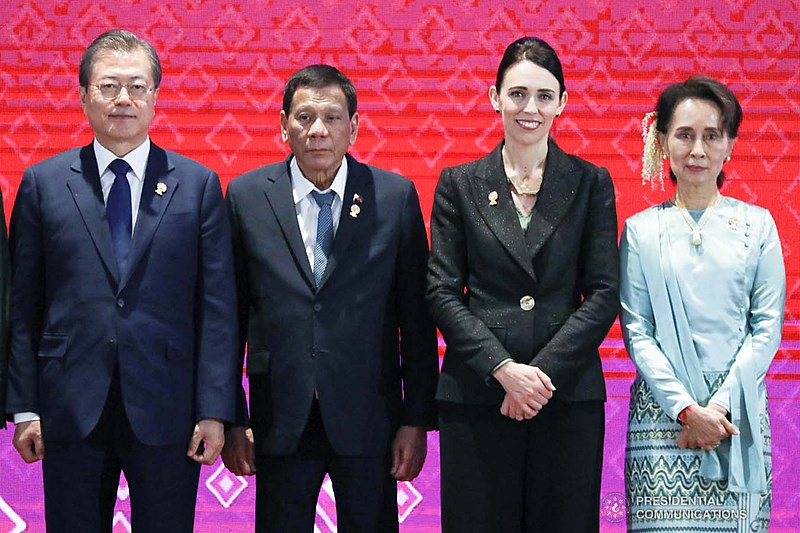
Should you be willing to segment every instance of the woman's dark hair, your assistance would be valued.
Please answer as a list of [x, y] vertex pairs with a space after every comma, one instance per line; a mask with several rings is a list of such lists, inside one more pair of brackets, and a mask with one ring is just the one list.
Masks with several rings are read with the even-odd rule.
[[[721, 111], [720, 127], [730, 139], [736, 138], [742, 118], [742, 109], [736, 97], [729, 88], [713, 78], [701, 76], [694, 76], [683, 82], [672, 84], [663, 91], [658, 100], [656, 107], [657, 117], [656, 128], [659, 133], [666, 135], [675, 110], [680, 103], [689, 98], [707, 101], [713, 104]], [[724, 172], [720, 172], [717, 178], [717, 186], [720, 188], [725, 178]], [[674, 183], [678, 180], [670, 169], [670, 178]]]
[[507, 70], [512, 66], [524, 60], [528, 60], [550, 72], [557, 80], [560, 86], [559, 97], [566, 91], [561, 63], [554, 49], [545, 41], [536, 37], [523, 37], [510, 44], [506, 49], [498, 68], [495, 86], [499, 93]]
[[322, 64], [318, 64], [305, 67], [291, 76], [285, 86], [283, 96], [283, 110], [286, 115], [290, 114], [292, 101], [296, 91], [301, 88], [311, 88], [320, 89], [332, 86], [336, 86], [340, 88], [345, 96], [348, 107], [349, 118], [352, 118], [357, 109], [357, 100], [356, 91], [353, 84], [343, 73], [333, 66]]

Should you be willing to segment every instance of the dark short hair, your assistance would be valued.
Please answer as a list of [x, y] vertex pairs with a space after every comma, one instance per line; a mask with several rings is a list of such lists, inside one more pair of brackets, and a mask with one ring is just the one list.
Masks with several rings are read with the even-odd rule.
[[536, 37], [523, 37], [510, 44], [505, 51], [498, 68], [495, 86], [499, 92], [507, 70], [512, 66], [522, 61], [528, 60], [550, 72], [557, 80], [560, 86], [559, 97], [566, 91], [561, 63], [554, 49], [545, 41]]
[[321, 64], [307, 66], [294, 73], [286, 83], [283, 94], [283, 110], [286, 115], [290, 113], [292, 101], [295, 93], [300, 88], [315, 88], [319, 89], [332, 86], [338, 86], [342, 91], [346, 99], [350, 119], [355, 114], [357, 107], [357, 99], [355, 87], [352, 83], [343, 73], [333, 66]]
[[81, 87], [88, 88], [95, 58], [98, 52], [131, 53], [139, 49], [143, 50], [150, 63], [152, 76], [156, 89], [160, 86], [162, 75], [161, 65], [157, 54], [152, 45], [129, 31], [114, 29], [106, 32], [98, 36], [86, 49], [81, 59], [79, 69], [79, 82]]
[[[742, 118], [742, 109], [736, 97], [728, 87], [713, 78], [702, 76], [694, 76], [685, 81], [670, 85], [660, 94], [656, 107], [657, 117], [656, 128], [659, 133], [666, 136], [675, 110], [680, 103], [689, 98], [707, 101], [715, 105], [719, 109], [721, 116], [721, 129], [731, 139], [736, 138]], [[724, 171], [717, 178], [717, 186], [720, 188], [725, 178]], [[677, 179], [670, 169], [670, 178], [674, 183]]]

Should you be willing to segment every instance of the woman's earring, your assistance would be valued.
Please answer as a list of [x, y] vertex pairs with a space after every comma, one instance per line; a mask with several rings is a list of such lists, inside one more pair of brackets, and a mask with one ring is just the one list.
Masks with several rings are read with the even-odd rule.
[[730, 156], [727, 156], [725, 160], [725, 162], [730, 162], [731, 158]]

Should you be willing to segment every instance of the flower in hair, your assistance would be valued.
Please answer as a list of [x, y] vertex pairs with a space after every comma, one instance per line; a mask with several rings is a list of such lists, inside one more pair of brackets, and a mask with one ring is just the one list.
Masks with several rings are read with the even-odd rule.
[[642, 137], [644, 142], [642, 160], [642, 185], [650, 181], [651, 188], [655, 189], [657, 183], [663, 191], [663, 162], [664, 152], [657, 139], [657, 113], [653, 111], [646, 114], [642, 120]]

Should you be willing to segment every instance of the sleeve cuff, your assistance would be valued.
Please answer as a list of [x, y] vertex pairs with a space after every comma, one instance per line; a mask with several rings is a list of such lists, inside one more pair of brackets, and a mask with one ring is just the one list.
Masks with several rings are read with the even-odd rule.
[[31, 412], [22, 412], [20, 413], [15, 413], [13, 416], [13, 420], [14, 424], [19, 424], [32, 421], [39, 421], [40, 417], [37, 413]]

